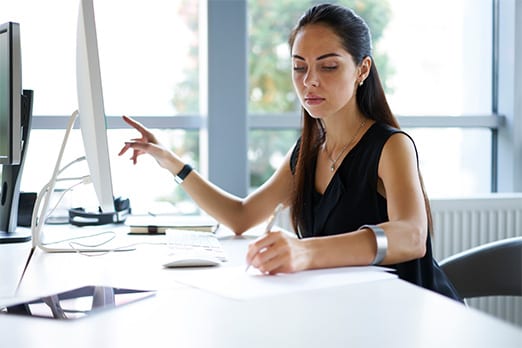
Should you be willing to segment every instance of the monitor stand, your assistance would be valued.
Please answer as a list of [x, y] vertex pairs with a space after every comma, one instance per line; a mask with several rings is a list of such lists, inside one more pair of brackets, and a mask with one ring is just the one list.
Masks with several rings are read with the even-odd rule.
[[7, 243], [16, 243], [30, 241], [32, 232], [28, 229], [17, 229], [18, 221], [18, 210], [20, 194], [20, 184], [28, 145], [31, 126], [32, 114], [33, 90], [24, 90], [22, 97], [21, 115], [22, 115], [21, 123], [22, 127], [22, 150], [20, 164], [16, 165], [4, 165], [2, 168], [2, 178], [0, 190], [0, 244]]
[[17, 243], [30, 241], [31, 239], [31, 233], [30, 229], [26, 229], [28, 230], [10, 232], [4, 231], [0, 231], [0, 244]]

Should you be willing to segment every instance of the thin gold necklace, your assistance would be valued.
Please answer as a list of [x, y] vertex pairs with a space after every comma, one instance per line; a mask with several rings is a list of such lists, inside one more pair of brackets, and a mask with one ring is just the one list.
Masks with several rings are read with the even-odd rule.
[[324, 148], [326, 153], [329, 161], [331, 162], [330, 169], [331, 172], [334, 172], [336, 168], [335, 166], [337, 162], [341, 157], [345, 151], [355, 140], [361, 130], [364, 126], [366, 122], [365, 118], [361, 123], [358, 129], [349, 142], [345, 144], [338, 155], [335, 159], [336, 160], [332, 159], [327, 147], [327, 143], [325, 141]]

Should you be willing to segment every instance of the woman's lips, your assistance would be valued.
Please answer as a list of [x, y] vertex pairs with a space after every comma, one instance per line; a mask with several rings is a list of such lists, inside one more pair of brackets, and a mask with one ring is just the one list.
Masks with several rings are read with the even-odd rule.
[[313, 95], [307, 95], [305, 98], [305, 102], [309, 105], [317, 105], [322, 103], [322, 102], [326, 99], [321, 97]]

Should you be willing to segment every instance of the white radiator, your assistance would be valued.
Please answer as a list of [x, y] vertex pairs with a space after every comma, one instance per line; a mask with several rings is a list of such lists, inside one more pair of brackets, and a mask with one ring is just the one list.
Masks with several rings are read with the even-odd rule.
[[[440, 260], [459, 252], [486, 243], [501, 239], [517, 236], [522, 236], [522, 193], [514, 194], [492, 194], [487, 196], [472, 198], [446, 199], [431, 199], [431, 205], [434, 227], [433, 238], [433, 251], [436, 259]], [[469, 306], [483, 311], [522, 327], [522, 298], [512, 297], [492, 297], [488, 298], [475, 298], [468, 301]], [[509, 265], [514, 266], [522, 267], [522, 265]]]

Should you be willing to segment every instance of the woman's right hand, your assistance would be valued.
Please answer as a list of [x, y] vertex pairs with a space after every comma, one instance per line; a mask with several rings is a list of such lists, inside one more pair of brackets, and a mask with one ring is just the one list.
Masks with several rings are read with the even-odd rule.
[[118, 154], [120, 156], [126, 153], [131, 148], [133, 151], [131, 159], [136, 165], [138, 157], [144, 154], [148, 154], [155, 158], [161, 167], [168, 169], [174, 172], [182, 167], [183, 165], [180, 159], [173, 153], [160, 144], [152, 132], [140, 123], [129, 117], [123, 115], [123, 120], [132, 127], [136, 129], [141, 135], [141, 137], [132, 139], [129, 141], [125, 142], [125, 144]]

